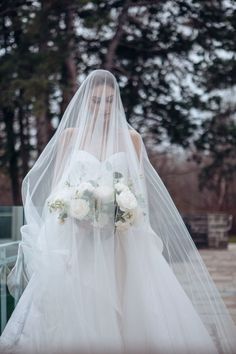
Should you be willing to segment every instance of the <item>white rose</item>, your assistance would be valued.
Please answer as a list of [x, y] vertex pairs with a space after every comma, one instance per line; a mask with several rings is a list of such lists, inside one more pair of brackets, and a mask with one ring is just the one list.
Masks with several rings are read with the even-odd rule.
[[78, 185], [76, 189], [79, 195], [80, 194], [81, 194], [85, 192], [86, 191], [88, 191], [93, 192], [95, 188], [90, 182], [83, 182], [79, 184], [79, 187]]
[[89, 212], [89, 204], [86, 200], [82, 199], [72, 199], [70, 205], [69, 214], [73, 217], [78, 219], [81, 220], [85, 218]]
[[116, 195], [116, 200], [121, 210], [126, 211], [127, 209], [130, 210], [135, 209], [137, 206], [137, 202], [136, 198], [132, 192], [127, 190], [123, 190], [119, 195]]
[[114, 192], [112, 188], [108, 186], [100, 186], [96, 188], [95, 187], [94, 193], [95, 197], [104, 202], [108, 202], [113, 200], [114, 196]]
[[129, 190], [128, 185], [127, 187], [124, 183], [120, 182], [117, 182], [114, 186], [117, 191], [120, 192], [124, 190]]

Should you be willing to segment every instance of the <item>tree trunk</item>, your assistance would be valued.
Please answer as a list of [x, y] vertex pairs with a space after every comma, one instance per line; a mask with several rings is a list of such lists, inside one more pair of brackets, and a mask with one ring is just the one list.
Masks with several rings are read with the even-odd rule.
[[[53, 129], [50, 121], [49, 110], [49, 95], [50, 93], [49, 88], [49, 84], [47, 84], [43, 91], [41, 95], [37, 97], [38, 101], [35, 106], [36, 123], [37, 131], [37, 146], [38, 154], [40, 154], [48, 142], [52, 135]], [[39, 51], [42, 53], [46, 53], [48, 50], [47, 44], [48, 38], [48, 23], [47, 25], [49, 10], [50, 12], [50, 4], [45, 1], [42, 1], [41, 23], [41, 27], [39, 43]], [[48, 75], [47, 71], [45, 72], [39, 72], [39, 75], [41, 75], [43, 81], [47, 82], [48, 80], [47, 74]]]
[[75, 58], [75, 39], [74, 41], [75, 36], [74, 19], [75, 15], [74, 11], [69, 5], [65, 12], [66, 34], [66, 38], [69, 39], [64, 48], [66, 55], [65, 61], [64, 61], [62, 69], [62, 80], [61, 80], [63, 88], [63, 94], [61, 106], [61, 115], [63, 114], [72, 97], [76, 91], [78, 87], [77, 80], [77, 70]]
[[117, 28], [113, 38], [112, 39], [108, 47], [107, 53], [105, 59], [104, 69], [108, 70], [112, 70], [113, 66], [115, 65], [115, 61], [116, 51], [124, 33], [124, 25], [127, 19], [128, 15], [128, 9], [130, 4], [130, 0], [127, 0], [122, 8], [121, 12], [118, 18], [117, 24]]
[[20, 153], [22, 164], [22, 177], [23, 177], [27, 174], [28, 170], [29, 154], [29, 136], [27, 135], [28, 131], [28, 126], [27, 128], [28, 123], [27, 114], [24, 110], [22, 106], [23, 104], [22, 91], [21, 89], [20, 96], [19, 94], [20, 99], [18, 107], [18, 118], [20, 129], [19, 133], [21, 149], [20, 147]]
[[11, 182], [12, 193], [12, 197], [14, 205], [22, 205], [19, 178], [18, 159], [18, 155], [15, 149], [15, 136], [13, 128], [13, 121], [14, 113], [10, 108], [6, 107], [4, 108], [3, 109], [3, 117], [6, 128], [7, 138], [7, 151], [9, 164], [8, 168]]

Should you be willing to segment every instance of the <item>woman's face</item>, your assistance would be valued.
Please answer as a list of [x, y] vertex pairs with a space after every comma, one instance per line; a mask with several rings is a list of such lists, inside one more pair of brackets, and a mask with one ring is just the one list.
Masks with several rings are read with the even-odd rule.
[[[91, 110], [96, 118], [99, 112], [100, 111], [103, 115], [104, 113], [104, 120], [108, 120], [110, 116], [111, 112], [112, 103], [114, 98], [114, 88], [111, 88], [113, 87], [107, 85], [104, 89], [104, 85], [97, 85], [93, 91], [93, 94], [91, 98], [91, 105], [90, 103]], [[104, 93], [105, 95], [105, 102], [102, 102], [102, 98], [104, 101]]]

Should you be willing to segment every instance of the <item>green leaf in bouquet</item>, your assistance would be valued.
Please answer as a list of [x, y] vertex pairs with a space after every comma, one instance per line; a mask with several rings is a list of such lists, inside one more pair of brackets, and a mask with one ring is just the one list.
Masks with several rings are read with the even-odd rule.
[[118, 211], [119, 209], [117, 205], [115, 206], [114, 217], [114, 221], [117, 221], [118, 217]]
[[63, 212], [61, 213], [60, 213], [58, 217], [61, 221], [63, 224], [65, 221], [65, 220], [68, 216], [67, 212]]
[[68, 179], [67, 181], [66, 179], [65, 184], [66, 186], [71, 187], [71, 185]]
[[113, 172], [113, 178], [115, 179], [119, 179], [123, 177], [123, 174], [117, 171]]

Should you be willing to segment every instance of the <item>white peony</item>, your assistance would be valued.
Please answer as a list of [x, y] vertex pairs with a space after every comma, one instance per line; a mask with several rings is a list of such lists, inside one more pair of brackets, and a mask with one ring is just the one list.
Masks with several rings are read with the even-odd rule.
[[114, 192], [112, 188], [108, 186], [104, 185], [98, 186], [100, 187], [95, 188], [94, 192], [94, 196], [103, 202], [109, 202], [113, 200], [114, 198]]
[[95, 188], [90, 182], [83, 182], [79, 184], [79, 187], [78, 185], [76, 189], [78, 193], [78, 194], [82, 194], [86, 191], [93, 192]]
[[118, 195], [116, 195], [116, 200], [119, 206], [122, 211], [131, 210], [135, 209], [137, 206], [137, 200], [133, 193], [132, 192], [128, 190], [124, 190]]
[[117, 182], [114, 186], [117, 191], [120, 192], [124, 190], [129, 190], [128, 185], [127, 187], [124, 183], [120, 182]]
[[70, 204], [69, 213], [71, 216], [80, 220], [84, 219], [88, 214], [89, 212], [89, 204], [86, 200], [82, 199], [72, 199]]

